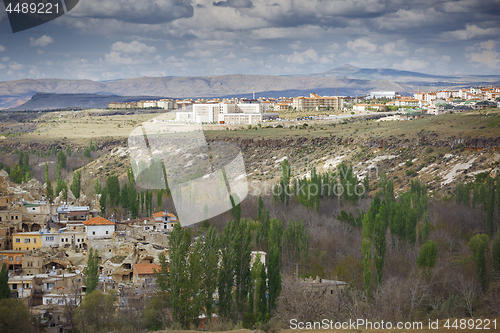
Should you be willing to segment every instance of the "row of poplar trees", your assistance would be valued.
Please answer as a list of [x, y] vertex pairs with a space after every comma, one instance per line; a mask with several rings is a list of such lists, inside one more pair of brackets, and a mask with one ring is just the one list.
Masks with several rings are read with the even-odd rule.
[[[255, 232], [251, 231], [251, 223], [245, 219], [237, 219], [229, 222], [220, 234], [210, 225], [205, 237], [199, 237], [194, 241], [189, 228], [181, 228], [180, 224], [175, 225], [169, 239], [169, 260], [162, 254], [158, 255], [161, 268], [156, 275], [156, 281], [164, 306], [171, 310], [172, 320], [187, 328], [193, 325], [197, 327], [200, 314], [205, 314], [209, 321], [215, 313], [225, 322], [242, 322], [245, 327], [251, 327], [258, 322], [267, 322], [277, 307], [278, 298], [281, 291], [281, 259], [283, 230], [281, 221], [269, 218], [268, 212], [262, 215], [262, 220]], [[251, 266], [251, 251], [253, 246], [267, 250], [265, 264], [261, 262], [258, 255]], [[214, 296], [217, 292], [218, 300]]]
[[476, 176], [476, 180], [473, 182], [456, 184], [455, 193], [455, 197], [457, 204], [474, 207], [481, 204], [484, 208], [486, 215], [485, 220], [486, 232], [490, 237], [494, 235], [499, 227], [500, 213], [500, 176], [493, 177], [486, 173], [481, 173]]
[[286, 159], [281, 163], [282, 175], [279, 184], [276, 184], [273, 190], [275, 199], [280, 201], [288, 205], [292, 195], [295, 197], [296, 201], [306, 207], [319, 211], [320, 199], [329, 197], [338, 199], [341, 204], [345, 201], [355, 205], [360, 197], [364, 198], [369, 190], [369, 179], [367, 174], [362, 183], [360, 183], [356, 175], [354, 174], [353, 167], [343, 163], [339, 165], [336, 172], [317, 173], [314, 165], [311, 169], [310, 177], [296, 178], [291, 187], [291, 179], [290, 165]]
[[[412, 181], [410, 188], [407, 192], [401, 194], [398, 201], [395, 200], [393, 182], [382, 177], [381, 184], [381, 191], [379, 194], [383, 196], [383, 200], [379, 199], [379, 195], [375, 196], [367, 213], [363, 215], [362, 222], [362, 245], [364, 280], [364, 292], [369, 295], [372, 286], [380, 283], [383, 277], [383, 273], [385, 261], [385, 254], [387, 245], [386, 234], [389, 229], [392, 240], [398, 238], [409, 243], [423, 242], [427, 241], [429, 234], [429, 219], [427, 209], [427, 195], [425, 185], [417, 181]], [[375, 266], [375, 279], [372, 278], [372, 267]]]
[[[150, 216], [153, 212], [153, 190], [137, 191], [134, 176], [131, 168], [127, 171], [128, 181], [121, 186], [120, 185], [118, 177], [116, 175], [112, 175], [107, 178], [105, 184], [101, 187], [100, 181], [96, 180], [94, 188], [95, 194], [100, 194], [101, 216], [109, 215], [114, 212], [116, 213], [117, 209], [121, 208], [129, 212], [131, 216], [135, 218], [139, 216]], [[169, 192], [168, 186], [166, 190], [156, 190], [156, 207], [158, 210], [162, 210], [163, 194], [169, 195]]]

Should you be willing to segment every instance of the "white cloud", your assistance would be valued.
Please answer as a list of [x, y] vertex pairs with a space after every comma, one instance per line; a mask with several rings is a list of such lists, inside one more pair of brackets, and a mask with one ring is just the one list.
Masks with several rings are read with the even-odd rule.
[[0, 63], [0, 69], [5, 69], [6, 68], [5, 65], [4, 65]]
[[111, 49], [111, 51], [115, 52], [128, 53], [154, 53], [158, 50], [153, 46], [149, 46], [141, 42], [135, 41], [133, 41], [129, 43], [119, 41], [112, 44]]
[[406, 45], [405, 40], [399, 40], [396, 42], [389, 42], [383, 45], [381, 49], [383, 54], [390, 56], [396, 55], [397, 56], [407, 56], [409, 52], [408, 46]]
[[462, 30], [458, 30], [450, 32], [446, 32], [441, 35], [446, 38], [450, 38], [462, 40], [468, 40], [480, 37], [494, 36], [498, 36], [500, 33], [500, 28], [496, 27], [486, 28], [484, 29], [474, 24], [466, 24], [466, 28]]
[[422, 70], [428, 68], [429, 64], [425, 61], [413, 58], [407, 58], [401, 63], [395, 63], [393, 66], [394, 68], [404, 70], [413, 71], [417, 71]]
[[353, 41], [349, 40], [346, 45], [348, 49], [352, 50], [356, 52], [376, 52], [378, 48], [378, 46], [370, 41], [369, 39], [365, 38], [360, 38]]
[[20, 70], [24, 68], [25, 66], [22, 64], [20, 64], [16, 62], [12, 62], [9, 64], [9, 68], [13, 70]]
[[315, 62], [319, 60], [319, 59], [318, 55], [314, 49], [311, 48], [303, 52], [294, 51], [294, 53], [293, 54], [288, 56], [284, 56], [287, 62], [297, 64], [303, 64], [311, 62]]
[[4, 46], [0, 45], [0, 52], [2, 52], [6, 50], [6, 48]]
[[45, 35], [44, 35], [37, 39], [33, 38], [30, 38], [30, 45], [33, 46], [44, 47], [54, 42], [54, 39], [52, 37]]
[[302, 41], [298, 40], [299, 41], [295, 41], [289, 44], [289, 47], [293, 50], [300, 50], [302, 46]]
[[140, 63], [140, 59], [135, 59], [131, 57], [121, 56], [123, 55], [119, 52], [115, 52], [113, 51], [105, 55], [105, 60], [113, 64], [124, 65], [131, 65], [138, 64]]
[[482, 65], [493, 69], [500, 69], [500, 54], [497, 50], [498, 42], [493, 40], [488, 40], [488, 41], [477, 43], [473, 46], [474, 50], [471, 52], [466, 54], [467, 59], [468, 58], [478, 66]]
[[427, 26], [434, 23], [441, 22], [443, 19], [443, 14], [438, 12], [432, 7], [425, 10], [417, 9], [412, 10], [400, 9], [395, 13], [390, 12], [383, 16], [378, 17], [374, 20], [379, 27], [379, 28], [394, 31], [396, 30]]
[[3, 57], [2, 56], [1, 61], [6, 62], [10, 60], [10, 58], [8, 57]]
[[193, 7], [190, 1], [180, 0], [153, 0], [147, 1], [125, 0], [102, 1], [98, 0], [87, 0], [82, 2], [66, 15], [73, 19], [78, 18], [88, 18], [115, 19], [119, 21], [141, 23], [146, 24], [163, 23], [184, 17], [189, 17], [193, 15]]
[[440, 58], [440, 60], [445, 62], [449, 62], [451, 61], [451, 57], [447, 55], [442, 55]]

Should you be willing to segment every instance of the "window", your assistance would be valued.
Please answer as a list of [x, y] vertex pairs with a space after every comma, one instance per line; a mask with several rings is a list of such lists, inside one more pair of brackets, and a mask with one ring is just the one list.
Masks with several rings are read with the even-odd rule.
[[13, 284], [12, 287], [13, 290], [17, 290], [17, 284]]
[[18, 243], [20, 243], [20, 238], [16, 238], [15, 242]]
[[7, 256], [3, 256], [3, 261], [6, 261], [7, 260]]
[[31, 239], [29, 238], [25, 238], [24, 241], [26, 243], [30, 243], [31, 241]]
[[21, 257], [17, 256], [16, 259], [16, 261], [20, 262], [21, 261]]
[[95, 235], [95, 231], [91, 232], [94, 234], [92, 235]]
[[37, 243], [37, 239], [35, 237], [34, 239], [34, 243]]
[[106, 231], [106, 234], [108, 234], [108, 231]]

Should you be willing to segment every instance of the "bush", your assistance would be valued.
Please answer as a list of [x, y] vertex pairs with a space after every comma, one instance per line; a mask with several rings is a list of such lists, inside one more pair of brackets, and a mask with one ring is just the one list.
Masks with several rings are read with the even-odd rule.
[[406, 176], [411, 177], [413, 177], [417, 175], [418, 174], [417, 171], [416, 171], [412, 169], [406, 171]]
[[434, 148], [433, 150], [433, 147], [427, 147], [425, 150], [426, 153], [430, 153], [433, 152]]

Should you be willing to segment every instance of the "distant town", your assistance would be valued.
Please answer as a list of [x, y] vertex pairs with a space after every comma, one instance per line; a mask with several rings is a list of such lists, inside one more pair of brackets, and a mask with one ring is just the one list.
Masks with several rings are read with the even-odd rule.
[[300, 96], [294, 97], [239, 99], [235, 98], [227, 99], [167, 99], [121, 103], [109, 103], [108, 109], [137, 109], [158, 108], [166, 110], [177, 110], [176, 121], [191, 123], [244, 124], [256, 124], [271, 120], [280, 119], [280, 113], [287, 111], [324, 111], [326, 115], [330, 113], [348, 112], [355, 113], [369, 112], [400, 111], [434, 115], [449, 112], [460, 112], [500, 106], [500, 87], [472, 87], [467, 89], [447, 90], [442, 90], [431, 92], [418, 92], [410, 96], [403, 96], [395, 91], [373, 91], [363, 96], [321, 96], [315, 93], [310, 93], [309, 97]]

